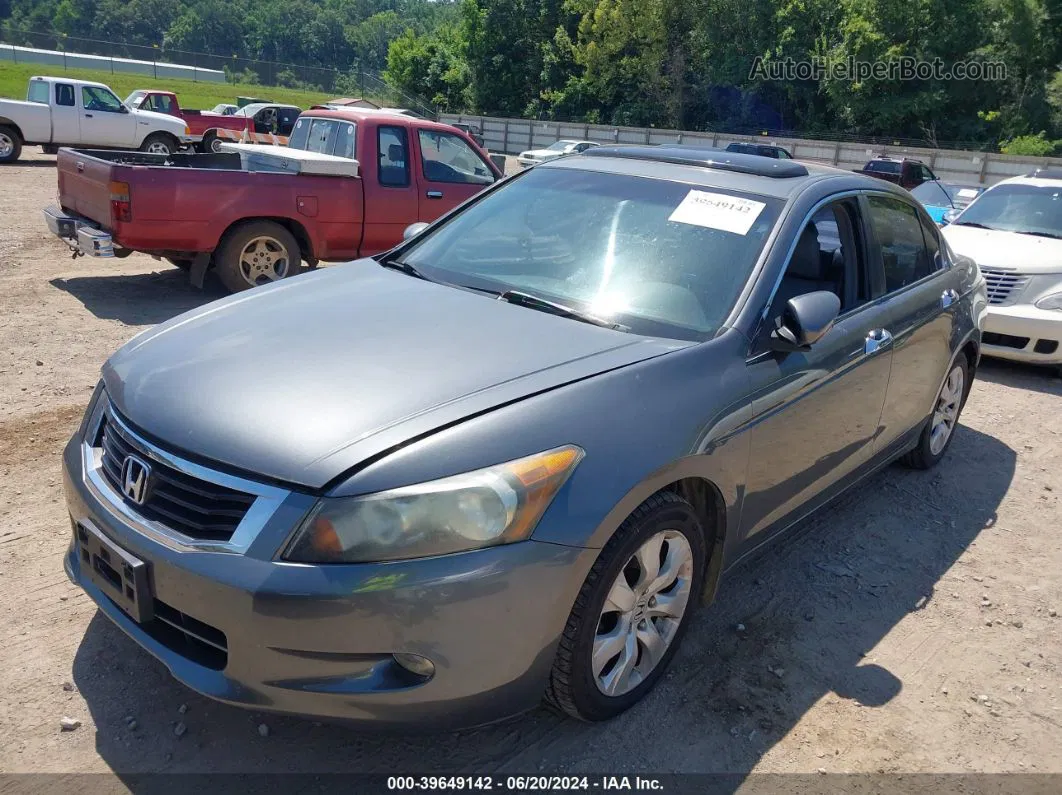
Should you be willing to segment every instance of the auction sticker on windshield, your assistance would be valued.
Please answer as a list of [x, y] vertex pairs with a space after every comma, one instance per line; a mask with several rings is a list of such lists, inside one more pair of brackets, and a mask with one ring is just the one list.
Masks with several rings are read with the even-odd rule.
[[719, 193], [691, 190], [669, 217], [668, 221], [695, 225], [725, 231], [745, 236], [766, 204], [760, 202]]

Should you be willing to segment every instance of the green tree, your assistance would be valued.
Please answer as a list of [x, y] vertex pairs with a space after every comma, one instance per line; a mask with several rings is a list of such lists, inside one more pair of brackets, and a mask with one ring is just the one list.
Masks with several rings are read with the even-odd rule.
[[461, 110], [468, 105], [470, 98], [469, 69], [455, 43], [460, 32], [455, 28], [442, 28], [435, 34], [418, 35], [410, 29], [392, 42], [389, 49], [387, 69], [384, 75], [389, 84], [401, 91], [425, 97], [433, 104], [443, 110]]

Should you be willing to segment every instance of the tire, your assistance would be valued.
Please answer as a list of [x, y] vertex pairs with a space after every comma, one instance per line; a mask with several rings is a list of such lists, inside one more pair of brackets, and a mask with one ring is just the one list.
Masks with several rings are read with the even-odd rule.
[[197, 146], [197, 151], [204, 154], [221, 153], [220, 145], [224, 142], [212, 131], [203, 136], [202, 140]]
[[[230, 292], [238, 292], [285, 278], [300, 272], [301, 251], [295, 238], [286, 228], [272, 221], [253, 221], [238, 227], [228, 234], [219, 248], [215, 261], [215, 267], [221, 281]], [[279, 259], [287, 263], [281, 269]]]
[[[625, 711], [647, 694], [663, 674], [680, 644], [702, 590], [707, 557], [705, 536], [695, 511], [688, 502], [672, 492], [661, 492], [640, 505], [624, 522], [603, 549], [581, 588], [561, 637], [545, 695], [546, 703], [564, 714], [587, 722], [607, 720]], [[665, 533], [671, 536], [658, 550], [666, 550], [668, 567], [688, 553], [690, 567], [674, 567], [680, 574], [673, 584], [656, 592], [659, 597], [681, 597], [681, 591], [688, 586], [678, 621], [659, 616], [642, 617], [660, 608], [658, 600], [638, 591], [646, 572], [638, 565], [636, 554], [649, 548], [652, 540]], [[639, 630], [649, 622], [654, 636], [666, 640], [656, 663], [639, 674], [638, 667], [649, 658]], [[627, 591], [619, 590], [620, 595], [632, 591], [632, 612], [604, 611], [607, 601], [622, 576]], [[621, 684], [624, 660], [633, 657], [637, 663], [627, 679], [628, 690], [618, 686], [614, 695], [604, 692], [609, 683]], [[626, 638], [622, 650], [608, 661], [607, 638], [619, 636]], [[603, 664], [597, 672], [593, 660], [596, 640], [601, 642]]]
[[178, 150], [178, 145], [175, 139], [170, 135], [166, 133], [152, 133], [143, 141], [140, 147], [140, 151], [156, 154], [171, 155]]
[[[901, 464], [913, 469], [928, 470], [937, 464], [943, 457], [950, 445], [970, 388], [969, 364], [965, 355], [960, 354], [951, 366], [938, 395], [932, 412], [926, 421], [916, 447], [900, 459]], [[934, 430], [941, 426], [942, 421], [946, 427], [946, 435], [942, 444], [934, 440]], [[947, 424], [946, 416], [940, 413], [943, 408], [950, 409], [951, 423]], [[955, 378], [961, 378], [958, 388], [959, 394], [954, 394], [953, 386]]]
[[23, 143], [21, 136], [15, 128], [4, 125], [0, 125], [0, 163], [12, 163], [17, 161], [21, 154]]

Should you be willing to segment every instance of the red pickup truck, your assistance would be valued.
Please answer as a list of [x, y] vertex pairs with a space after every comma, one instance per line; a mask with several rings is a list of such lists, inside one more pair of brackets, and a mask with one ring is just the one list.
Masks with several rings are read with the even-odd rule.
[[218, 135], [218, 130], [230, 130], [239, 133], [253, 133], [255, 130], [254, 119], [244, 116], [222, 115], [213, 112], [181, 108], [176, 93], [154, 90], [135, 90], [126, 99], [124, 104], [132, 108], [157, 112], [182, 118], [189, 128], [196, 149], [203, 152], [220, 151], [220, 144], [224, 139]]
[[447, 125], [410, 117], [350, 110], [314, 110], [298, 118], [287, 147], [224, 144], [220, 153], [160, 155], [61, 148], [57, 161], [59, 206], [45, 209], [45, 219], [53, 233], [67, 240], [75, 252], [97, 256], [124, 256], [133, 251], [145, 252], [190, 270], [193, 282], [201, 287], [206, 270], [212, 268], [230, 291], [244, 290], [298, 273], [301, 262], [345, 261], [386, 251], [400, 241], [408, 225], [433, 221], [504, 175], [463, 132]]

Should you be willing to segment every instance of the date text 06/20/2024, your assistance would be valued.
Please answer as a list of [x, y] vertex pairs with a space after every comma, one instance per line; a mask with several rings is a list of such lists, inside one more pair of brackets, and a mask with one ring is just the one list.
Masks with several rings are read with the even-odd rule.
[[387, 778], [387, 790], [392, 792], [413, 791], [436, 791], [440, 792], [466, 790], [510, 792], [535, 791], [562, 791], [566, 790], [587, 791], [595, 790], [608, 791], [662, 791], [663, 785], [659, 779], [648, 777], [632, 776], [507, 776], [474, 775], [470, 776], [392, 776]]

